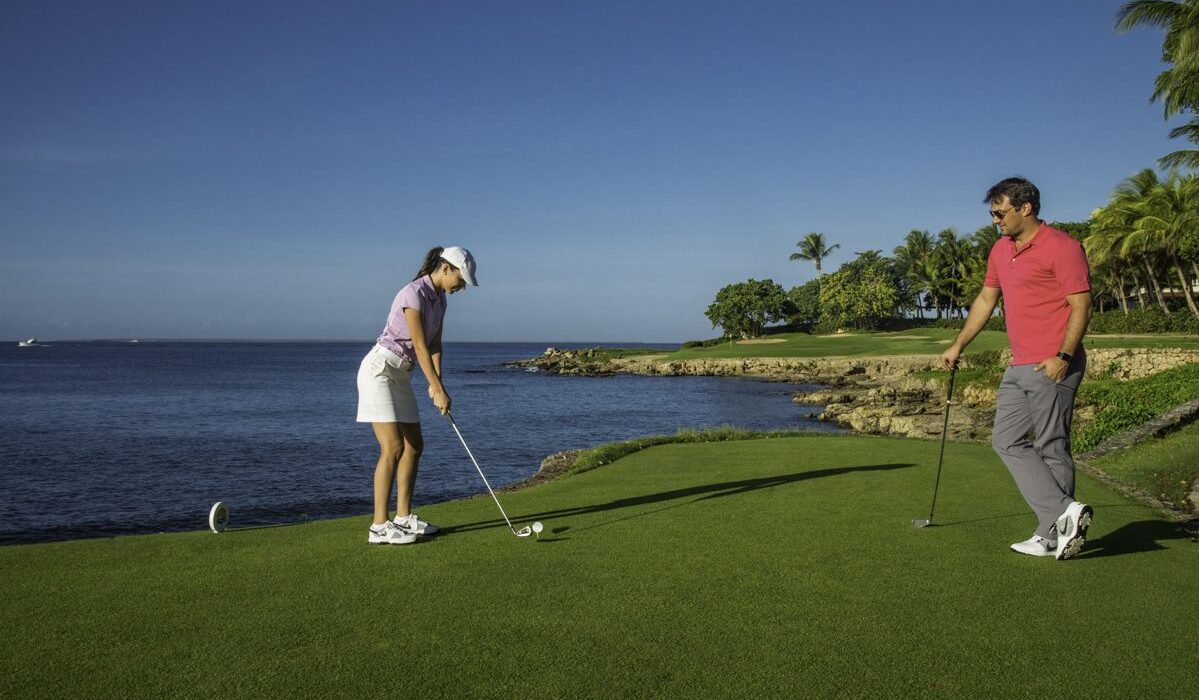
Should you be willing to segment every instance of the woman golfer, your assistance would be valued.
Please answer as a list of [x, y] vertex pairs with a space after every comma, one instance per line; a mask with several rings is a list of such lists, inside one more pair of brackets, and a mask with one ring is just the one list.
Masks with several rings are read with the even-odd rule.
[[[412, 370], [418, 364], [428, 382], [429, 396], [442, 415], [450, 412], [451, 400], [441, 381], [442, 327], [448, 296], [470, 285], [477, 286], [475, 261], [469, 251], [460, 247], [437, 248], [429, 251], [417, 276], [396, 295], [380, 338], [361, 363], [357, 376], [359, 399], [357, 421], [371, 423], [381, 449], [374, 475], [374, 516], [368, 539], [370, 544], [407, 544], [415, 541], [418, 535], [433, 535], [438, 529], [411, 512], [411, 497], [423, 444], [416, 398], [411, 387]], [[388, 498], [393, 480], [396, 486], [396, 518], [389, 521]]]

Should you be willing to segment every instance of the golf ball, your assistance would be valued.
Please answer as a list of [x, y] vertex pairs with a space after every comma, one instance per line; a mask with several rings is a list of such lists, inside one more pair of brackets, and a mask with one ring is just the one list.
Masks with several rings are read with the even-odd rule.
[[534, 533], [540, 533], [544, 530], [542, 523], [536, 520], [531, 526]]

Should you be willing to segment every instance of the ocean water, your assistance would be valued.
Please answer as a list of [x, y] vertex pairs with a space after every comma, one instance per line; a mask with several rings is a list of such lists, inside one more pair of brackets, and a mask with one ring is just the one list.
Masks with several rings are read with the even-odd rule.
[[[208, 508], [217, 500], [229, 503], [233, 528], [370, 513], [377, 446], [369, 425], [356, 423], [356, 367], [372, 343], [62, 342], [34, 348], [0, 345], [0, 544], [206, 528]], [[535, 473], [544, 457], [559, 451], [695, 427], [733, 425], [756, 429], [835, 429], [802, 417], [814, 409], [791, 404], [790, 393], [810, 386], [715, 377], [563, 377], [504, 367], [503, 362], [540, 355], [547, 343], [447, 343], [443, 364], [456, 422], [494, 487], [515, 483]], [[413, 381], [421, 406], [425, 448], [413, 500], [418, 506], [486, 491], [453, 431], [427, 399], [423, 377]]]

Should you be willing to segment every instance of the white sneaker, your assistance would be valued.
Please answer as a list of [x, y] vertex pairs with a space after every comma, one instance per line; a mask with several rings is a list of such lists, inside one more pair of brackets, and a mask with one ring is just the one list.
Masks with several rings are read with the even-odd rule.
[[381, 525], [371, 525], [369, 531], [368, 544], [407, 544], [415, 542], [417, 538], [416, 535], [405, 531], [398, 527], [392, 521], [388, 521]]
[[1085, 543], [1086, 535], [1093, 518], [1093, 509], [1088, 505], [1076, 501], [1071, 503], [1056, 523], [1056, 530], [1058, 537], [1058, 546], [1055, 553], [1056, 559], [1061, 560], [1069, 559], [1077, 554]]
[[1009, 545], [1013, 551], [1030, 556], [1055, 556], [1057, 549], [1057, 541], [1047, 539], [1035, 534], [1031, 539]]
[[411, 513], [407, 516], [401, 517], [397, 515], [392, 522], [399, 528], [405, 532], [421, 536], [428, 536], [436, 534], [440, 528], [421, 519], [414, 513]]

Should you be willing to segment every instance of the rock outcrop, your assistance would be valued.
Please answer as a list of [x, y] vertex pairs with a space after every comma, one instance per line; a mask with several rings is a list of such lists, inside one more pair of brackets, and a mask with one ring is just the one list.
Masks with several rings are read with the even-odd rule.
[[[623, 373], [659, 376], [751, 376], [769, 380], [824, 385], [820, 390], [795, 394], [794, 403], [812, 408], [810, 416], [868, 434], [884, 434], [926, 438], [939, 437], [944, 423], [945, 389], [941, 378], [925, 378], [917, 373], [939, 370], [939, 358], [933, 355], [870, 357], [794, 358], [717, 358], [673, 360], [661, 355], [641, 355], [619, 359], [597, 349], [567, 351], [550, 348], [540, 357], [511, 364], [559, 374], [599, 376]], [[1181, 365], [1199, 362], [1199, 352], [1193, 350], [1148, 348], [1089, 349], [1087, 376], [1111, 376], [1124, 380], [1141, 378]], [[955, 439], [988, 439], [994, 414], [996, 386], [972, 385], [957, 388], [950, 411], [949, 436]], [[962, 358], [961, 367], [968, 370], [978, 358], [968, 355]], [[1080, 407], [1075, 416], [1078, 421], [1087, 421], [1090, 411]], [[1001, 367], [1011, 360], [1006, 350], [999, 355], [998, 363]]]

